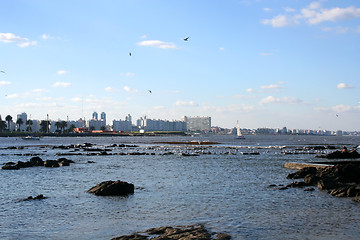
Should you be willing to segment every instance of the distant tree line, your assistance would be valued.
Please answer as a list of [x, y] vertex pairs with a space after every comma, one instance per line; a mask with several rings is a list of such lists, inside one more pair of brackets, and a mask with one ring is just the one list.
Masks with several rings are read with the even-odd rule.
[[[67, 133], [72, 132], [75, 127], [74, 124], [71, 124], [68, 129], [68, 123], [65, 121], [57, 121], [56, 123], [55, 121], [56, 132], [59, 133]], [[5, 122], [2, 118], [0, 114], [0, 132], [5, 132], [3, 131], [11, 132], [10, 125], [11, 127], [12, 118], [13, 120], [12, 116], [8, 115], [5, 118]], [[20, 131], [21, 126], [26, 123], [26, 132], [33, 132], [32, 125], [33, 127], [33, 121], [29, 119], [24, 123], [23, 119], [19, 118], [18, 118], [15, 124], [17, 125], [17, 131]], [[51, 121], [49, 120], [42, 120], [40, 123], [40, 132], [46, 133], [49, 132]]]

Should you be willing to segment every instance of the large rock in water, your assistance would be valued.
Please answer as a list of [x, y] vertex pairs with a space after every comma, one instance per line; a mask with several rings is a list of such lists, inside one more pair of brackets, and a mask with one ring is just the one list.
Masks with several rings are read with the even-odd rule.
[[354, 149], [353, 150], [349, 150], [345, 147], [340, 151], [335, 151], [326, 155], [325, 154], [325, 158], [332, 159], [351, 159], [360, 158], [360, 154]]
[[129, 194], [133, 194], [134, 192], [134, 186], [133, 184], [118, 180], [119, 181], [108, 181], [102, 182], [88, 190], [89, 193], [92, 193], [96, 195], [103, 196], [125, 196]]

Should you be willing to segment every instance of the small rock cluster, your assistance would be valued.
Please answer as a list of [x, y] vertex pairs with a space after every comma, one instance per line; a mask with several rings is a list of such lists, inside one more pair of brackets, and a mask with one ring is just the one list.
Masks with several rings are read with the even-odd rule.
[[112, 240], [145, 240], [149, 239], [156, 240], [177, 240], [175, 239], [188, 240], [194, 239], [203, 240], [230, 240], [231, 236], [227, 234], [223, 233], [210, 233], [204, 226], [200, 225], [191, 225], [193, 226], [177, 227], [165, 227], [153, 228], [149, 229], [144, 232], [138, 232], [131, 235], [122, 236], [113, 238]]
[[35, 197], [30, 196], [25, 199], [21, 200], [24, 201], [39, 200], [40, 200], [48, 198], [46, 197], [42, 194], [41, 194], [39, 195], [38, 195]]
[[8, 162], [3, 165], [2, 168], [4, 170], [18, 170], [21, 168], [25, 168], [38, 166], [53, 167], [68, 166], [71, 164], [69, 163], [74, 163], [74, 161], [64, 158], [60, 158], [57, 160], [48, 160], [44, 161], [39, 157], [32, 157], [29, 161], [25, 162], [19, 161], [16, 163], [12, 162]]

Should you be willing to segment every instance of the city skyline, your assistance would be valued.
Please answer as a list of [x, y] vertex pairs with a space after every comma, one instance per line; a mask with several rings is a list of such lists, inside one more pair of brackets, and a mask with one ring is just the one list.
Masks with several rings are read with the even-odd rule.
[[106, 112], [108, 119], [122, 119], [129, 113], [137, 119], [145, 115], [152, 119], [178, 120], [183, 116], [211, 116], [213, 125], [233, 129], [238, 119], [242, 127], [252, 129], [264, 127], [298, 129], [316, 129], [359, 131], [360, 107], [359, 75], [360, 63], [360, 3], [356, 1], [321, 1], [232, 0], [224, 2], [195, 1], [119, 1], [111, 0], [100, 2], [91, 0], [86, 3], [69, 1], [25, 1], [15, 0], [3, 2], [0, 12], [0, 20], [3, 24], [0, 29], [0, 113], [3, 119], [8, 115], [14, 117], [21, 112], [28, 112], [32, 119], [46, 119], [47, 114], [53, 119], [78, 119], [90, 116], [92, 112]]
[[[183, 116], [178, 119], [154, 119], [143, 116], [133, 120], [131, 114], [127, 114], [124, 118], [115, 119], [111, 120], [107, 119], [105, 112], [101, 112], [101, 116], [96, 112], [91, 113], [89, 118], [72, 119], [67, 116], [67, 119], [51, 119], [48, 115], [43, 119], [34, 119], [28, 118], [27, 113], [23, 112], [18, 114], [14, 117], [10, 115], [12, 118], [11, 122], [12, 130], [15, 130], [19, 127], [17, 121], [21, 117], [23, 121], [21, 128], [24, 132], [27, 126], [26, 122], [29, 120], [37, 121], [38, 125], [42, 121], [49, 121], [54, 132], [57, 128], [55, 123], [64, 122], [68, 122], [67, 127], [70, 127], [69, 123], [74, 125], [78, 128], [85, 127], [90, 128], [91, 126], [95, 126], [95, 130], [100, 130], [101, 126], [103, 126], [110, 131], [118, 131], [119, 126], [124, 127], [122, 124], [130, 122], [129, 128], [125, 127], [129, 132], [132, 127], [138, 127], [143, 126], [145, 118], [151, 122], [147, 123], [152, 125], [156, 121], [172, 123], [178, 122], [187, 122], [186, 118], [209, 119], [209, 128], [220, 128], [226, 131], [233, 131], [237, 126], [229, 127], [220, 126], [211, 124], [212, 119], [211, 116]], [[247, 128], [242, 126], [238, 126], [243, 130], [258, 131], [269, 131], [278, 132], [288, 131], [297, 134], [310, 134], [325, 135], [329, 134], [336, 135], [337, 132], [344, 132], [358, 134], [360, 130], [354, 130], [352, 131], [340, 129], [335, 130], [331, 129], [294, 128], [288, 128], [287, 126], [269, 127], [265, 127]], [[3, 117], [0, 113], [1, 119], [8, 125], [6, 119], [7, 115]], [[169, 131], [162, 129], [158, 129], [155, 131]]]

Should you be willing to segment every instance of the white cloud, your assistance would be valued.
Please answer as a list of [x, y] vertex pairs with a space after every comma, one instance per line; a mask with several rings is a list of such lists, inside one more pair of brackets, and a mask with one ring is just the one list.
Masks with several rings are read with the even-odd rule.
[[325, 9], [321, 9], [314, 14], [309, 17], [308, 18], [308, 23], [311, 24], [318, 24], [322, 22], [328, 21], [335, 22], [341, 20], [345, 20], [357, 18], [360, 18], [360, 8], [350, 7], [346, 7], [348, 8], [339, 8]]
[[278, 84], [274, 84], [266, 85], [261, 86], [260, 88], [266, 90], [274, 90], [278, 91], [284, 87], [281, 85], [285, 84], [282, 82], [278, 82]]
[[46, 34], [42, 34], [41, 37], [41, 39], [46, 40], [52, 38], [50, 35]]
[[145, 35], [143, 35], [139, 38], [143, 39], [146, 39], [147, 37], [148, 36], [144, 34]]
[[110, 87], [106, 87], [105, 90], [107, 92], [118, 92], [119, 90], [115, 88], [108, 86]]
[[335, 27], [325, 27], [321, 29], [325, 32], [334, 32], [340, 34], [346, 33], [352, 29], [348, 27], [344, 27], [339, 26]]
[[272, 11], [272, 9], [270, 8], [263, 8], [263, 10], [267, 12]]
[[355, 88], [353, 86], [345, 83], [339, 83], [337, 86], [338, 89], [348, 89]]
[[282, 15], [278, 15], [271, 19], [266, 19], [262, 20], [262, 24], [266, 25], [270, 25], [277, 28], [282, 27], [288, 26], [292, 25], [297, 24], [297, 21], [294, 19], [287, 17], [289, 16]]
[[126, 86], [125, 85], [123, 89], [127, 92], [134, 93], [138, 93], [140, 92], [136, 89], [131, 88], [131, 87]]
[[16, 44], [20, 47], [27, 47], [32, 45], [36, 45], [38, 43], [35, 41], [29, 41], [29, 39], [20, 37], [15, 35], [16, 34], [10, 33], [0, 33], [0, 42], [9, 43], [18, 43]]
[[32, 92], [38, 93], [47, 92], [49, 91], [45, 89], [33, 89]]
[[269, 96], [267, 97], [262, 99], [259, 103], [259, 105], [262, 105], [272, 103], [276, 103], [293, 104], [299, 103], [303, 102], [301, 100], [294, 97], [286, 97], [278, 98], [273, 96]]
[[240, 99], [253, 99], [259, 97], [255, 95], [234, 95], [233, 98]]
[[75, 97], [70, 100], [73, 102], [77, 102], [78, 103], [83, 101], [83, 98], [79, 97]]
[[287, 12], [296, 12], [296, 9], [288, 7], [286, 7], [283, 9]]
[[11, 82], [5, 81], [0, 81], [0, 86], [6, 86], [11, 84]]
[[264, 53], [259, 53], [259, 55], [264, 56], [270, 56], [274, 54], [272, 53], [268, 53], [262, 52]]
[[129, 72], [125, 73], [120, 73], [120, 76], [128, 77], [132, 77], [135, 76], [135, 73]]
[[53, 87], [67, 87], [71, 85], [70, 83], [64, 82], [57, 82], [53, 84]]
[[68, 71], [64, 70], [61, 70], [57, 71], [58, 76], [59, 75], [63, 75], [68, 73]]
[[256, 90], [252, 88], [248, 88], [246, 91], [246, 92], [251, 93], [256, 93], [259, 91], [256, 91]]
[[6, 95], [6, 97], [5, 98], [9, 99], [13, 99], [20, 98], [20, 95], [15, 93], [15, 94]]
[[[334, 7], [336, 8], [323, 8], [319, 2], [312, 2], [306, 8], [301, 9], [300, 14], [290, 14], [297, 11], [296, 9], [290, 8], [283, 8], [288, 15], [281, 14], [276, 16], [271, 19], [266, 19], [262, 21], [262, 24], [269, 25], [276, 27], [284, 27], [299, 24], [300, 20], [304, 20], [307, 24], [311, 25], [315, 25], [324, 22], [335, 22], [343, 20], [348, 20], [358, 18], [360, 18], [360, 9], [352, 6], [344, 8]], [[349, 30], [348, 28], [338, 27], [336, 32], [343, 33]]]
[[175, 106], [183, 106], [188, 107], [197, 106], [197, 104], [195, 102], [191, 101], [185, 102], [187, 101], [177, 101], [176, 103], [175, 101]]
[[147, 46], [159, 48], [164, 49], [175, 49], [177, 48], [175, 44], [170, 42], [165, 42], [158, 40], [144, 40], [146, 41], [139, 42], [138, 45], [141, 46]]
[[353, 107], [342, 104], [338, 104], [340, 105], [337, 105], [333, 107], [332, 106], [332, 110], [334, 110], [336, 112], [344, 112], [349, 111], [353, 109]]

